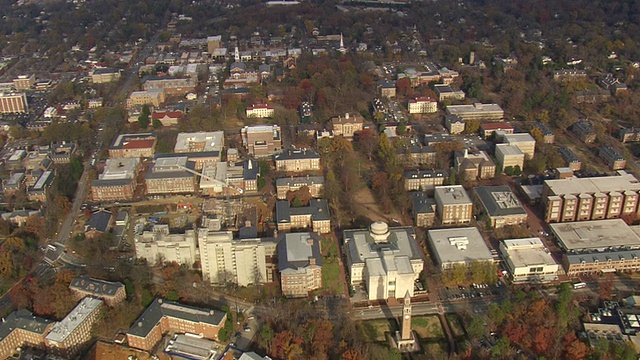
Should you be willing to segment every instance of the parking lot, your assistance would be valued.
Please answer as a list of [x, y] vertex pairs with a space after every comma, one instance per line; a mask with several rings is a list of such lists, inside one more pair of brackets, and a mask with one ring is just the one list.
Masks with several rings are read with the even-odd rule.
[[500, 283], [490, 285], [488, 284], [474, 284], [467, 286], [454, 286], [441, 288], [439, 292], [439, 299], [449, 301], [469, 299], [498, 295], [499, 290], [503, 285]]

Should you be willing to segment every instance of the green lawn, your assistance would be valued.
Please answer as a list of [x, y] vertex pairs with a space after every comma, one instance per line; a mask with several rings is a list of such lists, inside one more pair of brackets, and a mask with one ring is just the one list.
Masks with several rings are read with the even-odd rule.
[[398, 325], [395, 319], [380, 319], [376, 320], [372, 320], [364, 321], [358, 323], [357, 329], [358, 327], [360, 334], [365, 342], [386, 342], [385, 333], [395, 333], [398, 329]]
[[344, 294], [344, 289], [343, 280], [340, 267], [338, 247], [336, 243], [332, 238], [327, 237], [322, 239], [321, 244], [321, 250], [323, 255], [322, 272], [322, 293], [339, 294]]
[[445, 336], [438, 316], [434, 315], [428, 316], [416, 316], [412, 317], [412, 329], [417, 333], [420, 338], [425, 339], [443, 339]]

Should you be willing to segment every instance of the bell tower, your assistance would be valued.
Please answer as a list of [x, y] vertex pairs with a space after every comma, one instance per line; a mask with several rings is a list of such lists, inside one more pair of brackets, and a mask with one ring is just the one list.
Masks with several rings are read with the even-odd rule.
[[411, 324], [412, 308], [410, 294], [408, 289], [404, 298], [402, 315], [401, 326], [401, 340], [407, 340], [412, 338], [411, 333]]

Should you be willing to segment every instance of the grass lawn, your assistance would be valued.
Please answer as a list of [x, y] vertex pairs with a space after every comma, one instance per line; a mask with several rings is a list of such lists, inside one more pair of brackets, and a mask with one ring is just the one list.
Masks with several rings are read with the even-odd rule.
[[330, 237], [324, 237], [321, 242], [321, 250], [323, 254], [322, 273], [322, 293], [337, 294], [344, 294], [344, 289], [343, 280], [340, 267], [338, 247], [337, 243]]
[[363, 321], [357, 324], [359, 331], [365, 342], [386, 342], [385, 333], [389, 332], [394, 333], [398, 330], [398, 325], [395, 319], [379, 319], [377, 320], [373, 320]]
[[412, 317], [412, 329], [416, 331], [416, 332], [421, 339], [444, 339], [444, 333], [439, 318], [435, 314], [430, 316], [420, 316]]
[[422, 354], [428, 354], [428, 359], [443, 359], [448, 358], [449, 354], [449, 344], [445, 341], [421, 341], [420, 344], [422, 348]]
[[445, 315], [446, 318], [454, 337], [457, 338], [464, 337], [465, 335], [465, 331], [463, 325], [462, 320], [457, 314], [453, 313], [450, 313]]

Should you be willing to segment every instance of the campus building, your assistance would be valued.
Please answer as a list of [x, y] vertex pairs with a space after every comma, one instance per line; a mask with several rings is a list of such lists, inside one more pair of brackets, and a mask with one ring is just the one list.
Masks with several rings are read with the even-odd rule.
[[492, 228], [499, 228], [508, 225], [521, 225], [526, 223], [528, 218], [527, 213], [515, 195], [507, 185], [499, 186], [482, 186], [474, 188], [475, 195], [483, 211], [487, 216]]
[[450, 115], [456, 115], [465, 121], [473, 119], [477, 120], [494, 121], [500, 120], [504, 118], [504, 112], [500, 106], [496, 104], [489, 104], [475, 103], [471, 105], [450, 105], [446, 106], [446, 113]]
[[274, 272], [276, 265], [277, 252], [276, 247], [278, 239], [253, 237], [246, 239], [234, 239], [231, 231], [210, 231], [201, 227], [198, 231], [198, 242], [203, 279], [216, 284], [221, 284], [231, 281], [241, 286], [247, 286], [253, 284], [265, 283], [274, 281]]
[[112, 282], [104, 280], [91, 278], [85, 275], [81, 275], [72, 280], [69, 286], [70, 289], [76, 296], [79, 299], [89, 296], [103, 300], [107, 306], [113, 306], [122, 301], [126, 298], [125, 286], [119, 282]]
[[368, 294], [368, 300], [385, 300], [391, 298], [402, 298], [407, 292], [413, 297], [414, 291], [414, 284], [424, 267], [424, 263], [421, 250], [415, 238], [414, 230], [410, 227], [395, 227], [391, 228], [384, 222], [374, 222], [366, 229], [345, 230], [343, 239], [347, 260], [347, 268], [349, 272], [350, 286], [364, 285]]
[[435, 261], [438, 266], [443, 270], [451, 269], [454, 265], [459, 264], [466, 266], [470, 266], [473, 262], [494, 262], [494, 258], [477, 228], [473, 227], [466, 228], [434, 229], [428, 231], [428, 244]]
[[145, 231], [141, 234], [135, 235], [134, 244], [137, 258], [145, 259], [150, 264], [155, 264], [167, 262], [174, 262], [191, 268], [198, 259], [196, 255], [196, 246], [197, 242], [194, 230], [187, 230], [182, 234], [170, 234], [168, 225], [164, 224], [155, 224], [152, 231]]
[[308, 296], [309, 292], [318, 289], [322, 287], [322, 258], [320, 246], [321, 238], [315, 233], [289, 233], [282, 234], [283, 238], [277, 245], [278, 257], [278, 269], [280, 273], [280, 279], [282, 292], [285, 297], [304, 297]]
[[145, 179], [147, 194], [179, 194], [192, 193], [196, 191], [195, 176], [195, 164], [189, 160], [185, 155], [184, 157], [158, 157], [146, 173]]
[[445, 170], [409, 170], [403, 172], [404, 180], [405, 190], [410, 191], [418, 190], [433, 193], [436, 186], [441, 186], [449, 176], [448, 172]]
[[550, 223], [555, 222], [566, 222], [618, 218], [625, 215], [635, 214], [638, 210], [640, 183], [634, 176], [621, 170], [618, 175], [610, 176], [580, 178], [574, 177], [562, 179], [545, 180], [542, 195], [542, 201], [545, 206], [545, 221]]
[[318, 153], [309, 149], [299, 149], [297, 150], [287, 150], [275, 155], [275, 163], [277, 171], [293, 172], [316, 171], [320, 170], [320, 157]]
[[324, 199], [311, 199], [308, 206], [292, 207], [288, 201], [277, 201], [276, 206], [276, 224], [279, 231], [290, 231], [296, 229], [307, 229], [317, 233], [325, 234], [331, 232], [330, 221], [330, 216], [328, 202]]
[[256, 157], [261, 157], [270, 156], [280, 151], [282, 147], [281, 131], [279, 125], [256, 125], [254, 126], [245, 126], [241, 131], [243, 144], [246, 148], [248, 153]]
[[53, 321], [35, 316], [28, 309], [20, 309], [9, 314], [0, 325], [0, 358], [6, 359], [15, 353], [18, 348], [30, 347], [43, 350], [45, 347], [45, 337], [53, 325]]
[[126, 200], [130, 200], [133, 198], [137, 182], [136, 179], [142, 168], [142, 164], [137, 156], [130, 158], [110, 158], [106, 160], [106, 164], [102, 174], [98, 175], [98, 179], [92, 181], [91, 186], [91, 193], [93, 201], [100, 202]]
[[472, 202], [464, 188], [460, 185], [452, 185], [448, 186], [439, 186], [435, 187], [435, 193], [436, 209], [439, 220], [444, 225], [454, 225], [470, 223], [473, 213], [473, 206]]
[[166, 333], [175, 332], [191, 334], [207, 339], [217, 340], [219, 331], [224, 325], [227, 319], [226, 312], [218, 310], [209, 309], [190, 306], [160, 298], [152, 302], [126, 333], [128, 346], [146, 351], [151, 351]]
[[104, 301], [91, 297], [85, 297], [80, 302], [66, 317], [59, 322], [55, 323], [50, 331], [45, 338], [46, 347], [50, 354], [64, 358], [73, 358], [80, 353], [81, 350], [88, 346], [92, 338], [92, 327], [99, 319], [99, 313]]
[[29, 111], [26, 95], [25, 93], [0, 93], [0, 113], [25, 113]]
[[315, 198], [320, 197], [324, 188], [324, 176], [308, 176], [280, 178], [276, 179], [276, 191], [278, 200], [286, 200], [288, 191], [296, 191], [306, 186], [309, 190], [310, 195]]
[[560, 268], [553, 258], [548, 250], [539, 238], [525, 238], [521, 239], [510, 239], [501, 241], [499, 246], [502, 257], [506, 266], [509, 278], [516, 284], [523, 283], [544, 283], [556, 281], [560, 272]]
[[139, 134], [124, 134], [118, 135], [109, 149], [109, 157], [114, 158], [142, 158], [152, 158], [154, 154], [157, 141], [156, 133], [141, 133]]

